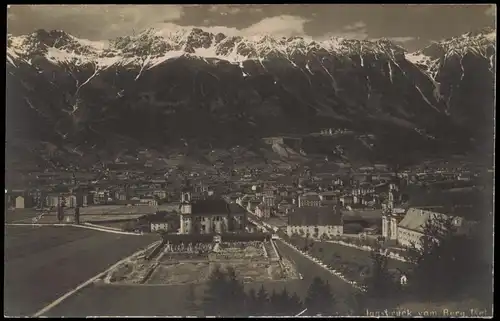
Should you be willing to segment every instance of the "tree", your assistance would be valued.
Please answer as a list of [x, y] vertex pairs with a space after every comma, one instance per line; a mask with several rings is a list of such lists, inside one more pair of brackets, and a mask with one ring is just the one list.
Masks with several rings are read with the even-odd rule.
[[335, 301], [329, 285], [328, 283], [324, 283], [321, 278], [315, 277], [312, 282], [308, 289], [307, 296], [305, 302], [306, 307], [311, 313], [316, 314], [328, 315], [333, 314], [334, 310]]
[[246, 295], [244, 291], [244, 286], [242, 282], [238, 279], [234, 268], [230, 267], [227, 270], [227, 277], [226, 284], [227, 288], [226, 290], [227, 296], [226, 296], [228, 311], [231, 316], [243, 315], [244, 308], [245, 304]]
[[195, 315], [199, 312], [199, 307], [196, 301], [195, 286], [194, 284], [190, 284], [188, 290], [188, 292], [186, 298], [186, 310], [188, 313], [188, 315]]
[[257, 295], [256, 291], [252, 288], [252, 290], [251, 288], [246, 296], [245, 305], [245, 309], [246, 315], [250, 316], [255, 316], [258, 314], [259, 308], [257, 301]]
[[372, 263], [370, 271], [370, 275], [365, 280], [365, 284], [367, 291], [367, 296], [373, 297], [386, 298], [394, 294], [396, 289], [395, 284], [393, 277], [389, 272], [388, 267], [388, 257], [381, 254], [379, 249], [375, 247], [375, 249], [371, 251], [371, 257]]
[[303, 304], [301, 300], [295, 292], [294, 292], [292, 296], [289, 298], [289, 302], [290, 312], [292, 312], [287, 315], [294, 315], [297, 311], [299, 312], [303, 310]]
[[207, 284], [203, 300], [203, 310], [206, 316], [218, 316], [222, 315], [224, 310], [226, 306], [225, 297], [226, 299], [226, 279], [224, 273], [221, 271], [219, 266], [216, 266], [209, 278]]
[[362, 292], [356, 292], [351, 295], [347, 297], [347, 299], [346, 303], [349, 307], [349, 315], [352, 316], [366, 316], [366, 309], [368, 308], [367, 301], [367, 294]]
[[275, 314], [279, 314], [281, 306], [280, 305], [280, 299], [281, 299], [278, 293], [273, 289], [269, 297], [269, 301], [268, 312], [269, 312], [274, 315]]
[[449, 248], [448, 243], [455, 229], [450, 218], [442, 217], [436, 217], [427, 221], [423, 229], [423, 234], [420, 239], [418, 244], [412, 244], [408, 252], [409, 259], [415, 264], [415, 268], [410, 279], [411, 290], [416, 294], [422, 297], [430, 298], [442, 295], [445, 290], [442, 286], [452, 271], [446, 271], [446, 268], [450, 268], [449, 262], [446, 262], [447, 258], [453, 260], [454, 253], [445, 253], [444, 249]]
[[262, 285], [257, 293], [256, 302], [256, 313], [261, 313], [259, 314], [264, 315], [268, 313], [270, 309], [270, 299], [268, 293], [264, 287], [263, 285]]
[[[300, 308], [300, 299], [298, 299], [298, 296], [294, 293], [295, 297], [293, 297], [287, 290], [285, 286], [282, 291], [278, 296], [278, 303], [277, 301], [278, 309], [278, 313], [281, 315], [294, 315], [297, 311], [301, 311]], [[293, 300], [298, 300], [299, 301], [295, 301]]]

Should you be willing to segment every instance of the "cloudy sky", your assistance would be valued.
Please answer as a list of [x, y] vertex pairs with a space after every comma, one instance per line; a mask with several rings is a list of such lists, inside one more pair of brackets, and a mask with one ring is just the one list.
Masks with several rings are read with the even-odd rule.
[[8, 9], [8, 32], [15, 35], [30, 33], [37, 29], [61, 29], [78, 37], [94, 40], [106, 39], [136, 33], [150, 27], [167, 30], [180, 27], [200, 27], [209, 31], [230, 34], [250, 35], [267, 33], [278, 36], [291, 36], [295, 35], [308, 36], [319, 40], [334, 36], [358, 39], [376, 39], [385, 37], [397, 42], [410, 50], [414, 50], [425, 45], [430, 41], [444, 39], [487, 26], [496, 27], [496, 7], [492, 5], [345, 5], [333, 4], [299, 5], [283, 5], [276, 5], [112, 5], [11, 5]]

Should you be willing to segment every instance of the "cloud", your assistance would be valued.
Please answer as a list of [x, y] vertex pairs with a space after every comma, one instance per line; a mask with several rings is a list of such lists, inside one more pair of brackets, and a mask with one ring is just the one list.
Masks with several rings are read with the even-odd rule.
[[[170, 32], [174, 32], [178, 30], [182, 30], [195, 28], [199, 28], [199, 26], [182, 26], [172, 23], [163, 23], [152, 26], [158, 30], [158, 35], [166, 35], [170, 33]], [[228, 27], [222, 26], [205, 26], [201, 28], [206, 32], [209, 32], [214, 34], [221, 33], [225, 34], [227, 36], [235, 36], [242, 35], [242, 31], [235, 28]]]
[[496, 14], [496, 5], [494, 4], [487, 7], [489, 8], [485, 10], [485, 14], [488, 16], [495, 16]]
[[[14, 15], [9, 17], [8, 24], [12, 23], [17, 29], [21, 29], [24, 32], [30, 32], [37, 28], [54, 29], [62, 29], [71, 33], [78, 34], [80, 30], [86, 34], [94, 34], [94, 38], [106, 39], [124, 35], [131, 34], [133, 30], [140, 31], [149, 27], [153, 24], [162, 22], [175, 21], [181, 18], [184, 14], [182, 6], [166, 5], [159, 6], [151, 5], [42, 5], [33, 6], [25, 5], [12, 8]], [[16, 20], [23, 20], [17, 25]]]
[[243, 30], [244, 34], [249, 35], [269, 34], [277, 36], [282, 36], [287, 37], [301, 35], [305, 35], [304, 26], [308, 20], [302, 17], [286, 15], [282, 15], [263, 19], [259, 22]]
[[405, 36], [407, 37], [402, 36], [404, 37], [389, 37], [388, 39], [394, 42], [396, 42], [404, 43], [415, 40], [417, 39], [414, 37]]
[[362, 21], [358, 21], [351, 25], [344, 26], [343, 29], [349, 31], [362, 29], [366, 28], [366, 23], [365, 23]]
[[210, 7], [208, 11], [212, 13], [218, 13], [221, 15], [232, 15], [240, 13], [243, 10], [239, 7], [223, 5], [214, 5]]
[[329, 32], [317, 38], [318, 41], [326, 40], [332, 38], [342, 38], [360, 40], [366, 40], [368, 37], [368, 32], [366, 27], [366, 23], [359, 21], [352, 24], [344, 26], [338, 31]]
[[[254, 36], [267, 34], [278, 37], [305, 36], [304, 25], [308, 20], [300, 17], [284, 15], [282, 16], [277, 16], [264, 19], [246, 28], [240, 29], [222, 26], [204, 26], [202, 30], [216, 34], [217, 33], [222, 33], [228, 36]], [[163, 23], [152, 26], [156, 29], [161, 30], [160, 33], [168, 33], [177, 30], [186, 28], [188, 29], [197, 27], [195, 26], [182, 26], [172, 23]]]

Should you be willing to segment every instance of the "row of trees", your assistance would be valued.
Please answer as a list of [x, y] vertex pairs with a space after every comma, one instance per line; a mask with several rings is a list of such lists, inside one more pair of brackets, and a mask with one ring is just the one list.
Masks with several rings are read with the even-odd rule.
[[186, 309], [191, 314], [195, 314], [209, 316], [262, 316], [269, 315], [284, 316], [295, 315], [307, 308], [308, 314], [313, 314], [332, 315], [335, 310], [335, 300], [329, 284], [324, 282], [319, 278], [315, 278], [310, 285], [308, 291], [307, 296], [303, 302], [296, 293], [290, 293], [285, 287], [280, 291], [273, 290], [269, 292], [262, 285], [258, 291], [251, 289], [246, 293], [243, 283], [238, 279], [234, 269], [230, 268], [226, 271], [216, 268], [211, 274], [203, 296], [201, 302], [197, 301], [193, 285], [190, 290], [186, 299]]

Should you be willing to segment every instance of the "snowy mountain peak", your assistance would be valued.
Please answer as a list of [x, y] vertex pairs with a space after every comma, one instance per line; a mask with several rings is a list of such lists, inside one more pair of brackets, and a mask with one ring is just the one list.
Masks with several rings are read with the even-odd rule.
[[319, 53], [341, 55], [355, 55], [366, 54], [387, 55], [393, 58], [398, 53], [404, 53], [404, 49], [385, 39], [373, 41], [333, 38], [321, 41], [300, 37], [274, 37], [268, 34], [248, 37], [210, 33], [198, 28], [177, 28], [169, 30], [148, 29], [136, 35], [120, 37], [107, 41], [91, 41], [77, 38], [59, 30], [48, 31], [38, 30], [30, 35], [15, 37], [9, 36], [8, 48], [12, 56], [20, 56], [28, 61], [37, 56], [47, 56], [52, 62], [71, 60], [77, 60], [83, 63], [92, 60], [107, 59], [109, 63], [119, 60], [125, 64], [136, 63], [147, 58], [156, 59], [156, 63], [187, 54], [203, 58], [216, 58], [234, 62], [252, 59], [264, 60], [278, 58], [289, 59], [290, 55], [299, 55], [306, 56], [312, 53]]
[[490, 62], [490, 69], [493, 70], [494, 57], [496, 53], [496, 32], [491, 28], [484, 28], [477, 31], [468, 33], [438, 42], [434, 42], [428, 46], [418, 51], [406, 55], [406, 59], [420, 67], [435, 79], [438, 71], [448, 60], [456, 58], [461, 61], [468, 54], [484, 58]]

